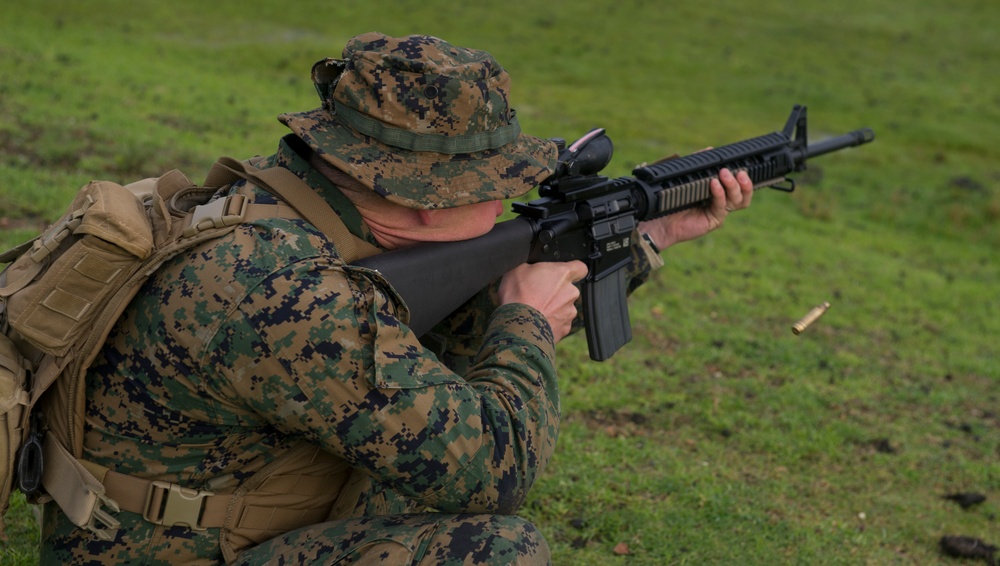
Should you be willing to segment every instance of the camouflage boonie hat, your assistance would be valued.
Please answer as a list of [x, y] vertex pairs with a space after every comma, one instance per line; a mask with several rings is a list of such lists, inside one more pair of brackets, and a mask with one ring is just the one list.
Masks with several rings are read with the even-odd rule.
[[343, 52], [343, 59], [325, 59], [313, 65], [312, 76], [323, 105], [314, 111], [283, 114], [278, 118], [327, 161], [389, 200], [411, 208], [436, 209], [514, 197], [525, 193], [545, 179], [556, 167], [557, 149], [553, 142], [522, 134], [514, 111], [508, 104], [510, 80], [506, 71], [486, 52], [454, 46], [438, 38], [414, 35], [395, 39], [375, 32], [351, 38]]

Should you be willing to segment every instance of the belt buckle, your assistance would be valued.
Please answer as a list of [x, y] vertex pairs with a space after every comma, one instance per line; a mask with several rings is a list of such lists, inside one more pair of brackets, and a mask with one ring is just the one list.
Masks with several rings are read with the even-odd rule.
[[143, 516], [145, 520], [158, 525], [167, 526], [183, 525], [193, 530], [203, 531], [207, 529], [199, 524], [205, 504], [205, 498], [213, 494], [209, 492], [186, 488], [168, 482], [158, 481], [153, 481], [148, 488], [144, 508]]
[[98, 539], [104, 541], [111, 541], [115, 539], [115, 535], [120, 526], [120, 522], [111, 515], [108, 510], [116, 513], [121, 511], [118, 504], [113, 500], [101, 493], [93, 492], [96, 498], [88, 523], [82, 526], [85, 530], [89, 531]]

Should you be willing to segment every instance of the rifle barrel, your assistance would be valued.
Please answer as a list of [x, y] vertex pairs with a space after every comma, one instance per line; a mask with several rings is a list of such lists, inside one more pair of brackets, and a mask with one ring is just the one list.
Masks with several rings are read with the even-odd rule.
[[845, 148], [859, 145], [871, 142], [875, 139], [874, 131], [870, 128], [863, 128], [842, 135], [809, 144], [806, 153], [806, 158], [811, 158]]

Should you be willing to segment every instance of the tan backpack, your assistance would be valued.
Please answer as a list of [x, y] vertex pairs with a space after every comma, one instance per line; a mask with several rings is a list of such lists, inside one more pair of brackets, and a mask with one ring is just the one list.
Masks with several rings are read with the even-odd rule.
[[[185, 524], [193, 528], [224, 522], [220, 517], [232, 512], [232, 497], [205, 501], [205, 493], [117, 474], [116, 485], [129, 489], [110, 498], [104, 484], [107, 470], [79, 459], [83, 454], [84, 376], [120, 315], [143, 284], [165, 261], [199, 244], [223, 236], [242, 223], [269, 217], [304, 218], [331, 237], [346, 262], [378, 252], [375, 247], [352, 235], [320, 195], [285, 168], [256, 169], [255, 162], [221, 158], [214, 166], [203, 186], [196, 186], [177, 170], [125, 186], [107, 181], [94, 181], [81, 188], [66, 214], [38, 237], [0, 255], [0, 263], [9, 263], [0, 275], [0, 535], [5, 535], [4, 517], [14, 485], [37, 503], [53, 499], [74, 523], [102, 539], [110, 538], [118, 524], [110, 512], [133, 509], [159, 524]], [[287, 204], [253, 204], [251, 185], [267, 188]], [[214, 196], [223, 188], [241, 178], [249, 181], [243, 190], [227, 196]], [[358, 494], [343, 493], [338, 505], [346, 508]], [[46, 392], [44, 422], [35, 408]], [[352, 478], [353, 492], [361, 489], [359, 478]], [[280, 461], [270, 471], [281, 470]]]

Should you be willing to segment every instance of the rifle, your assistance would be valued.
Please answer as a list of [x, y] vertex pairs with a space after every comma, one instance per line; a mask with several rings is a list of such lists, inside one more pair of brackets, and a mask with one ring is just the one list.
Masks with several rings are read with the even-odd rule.
[[611, 179], [597, 174], [609, 163], [614, 149], [603, 128], [594, 129], [568, 147], [563, 139], [555, 140], [560, 149], [557, 170], [539, 186], [539, 199], [512, 204], [518, 218], [498, 223], [487, 235], [459, 242], [429, 243], [366, 258], [354, 264], [381, 272], [408, 305], [411, 317], [408, 326], [420, 337], [496, 278], [524, 262], [583, 260], [590, 271], [581, 283], [582, 307], [590, 357], [598, 361], [606, 360], [631, 339], [625, 272], [631, 257], [632, 234], [639, 223], [710, 202], [709, 182], [724, 168], [747, 171], [756, 188], [769, 187], [791, 192], [796, 186], [785, 174], [806, 169], [806, 159], [875, 140], [873, 130], [865, 128], [808, 145], [806, 106], [795, 105], [782, 131], [634, 169], [633, 176]]

